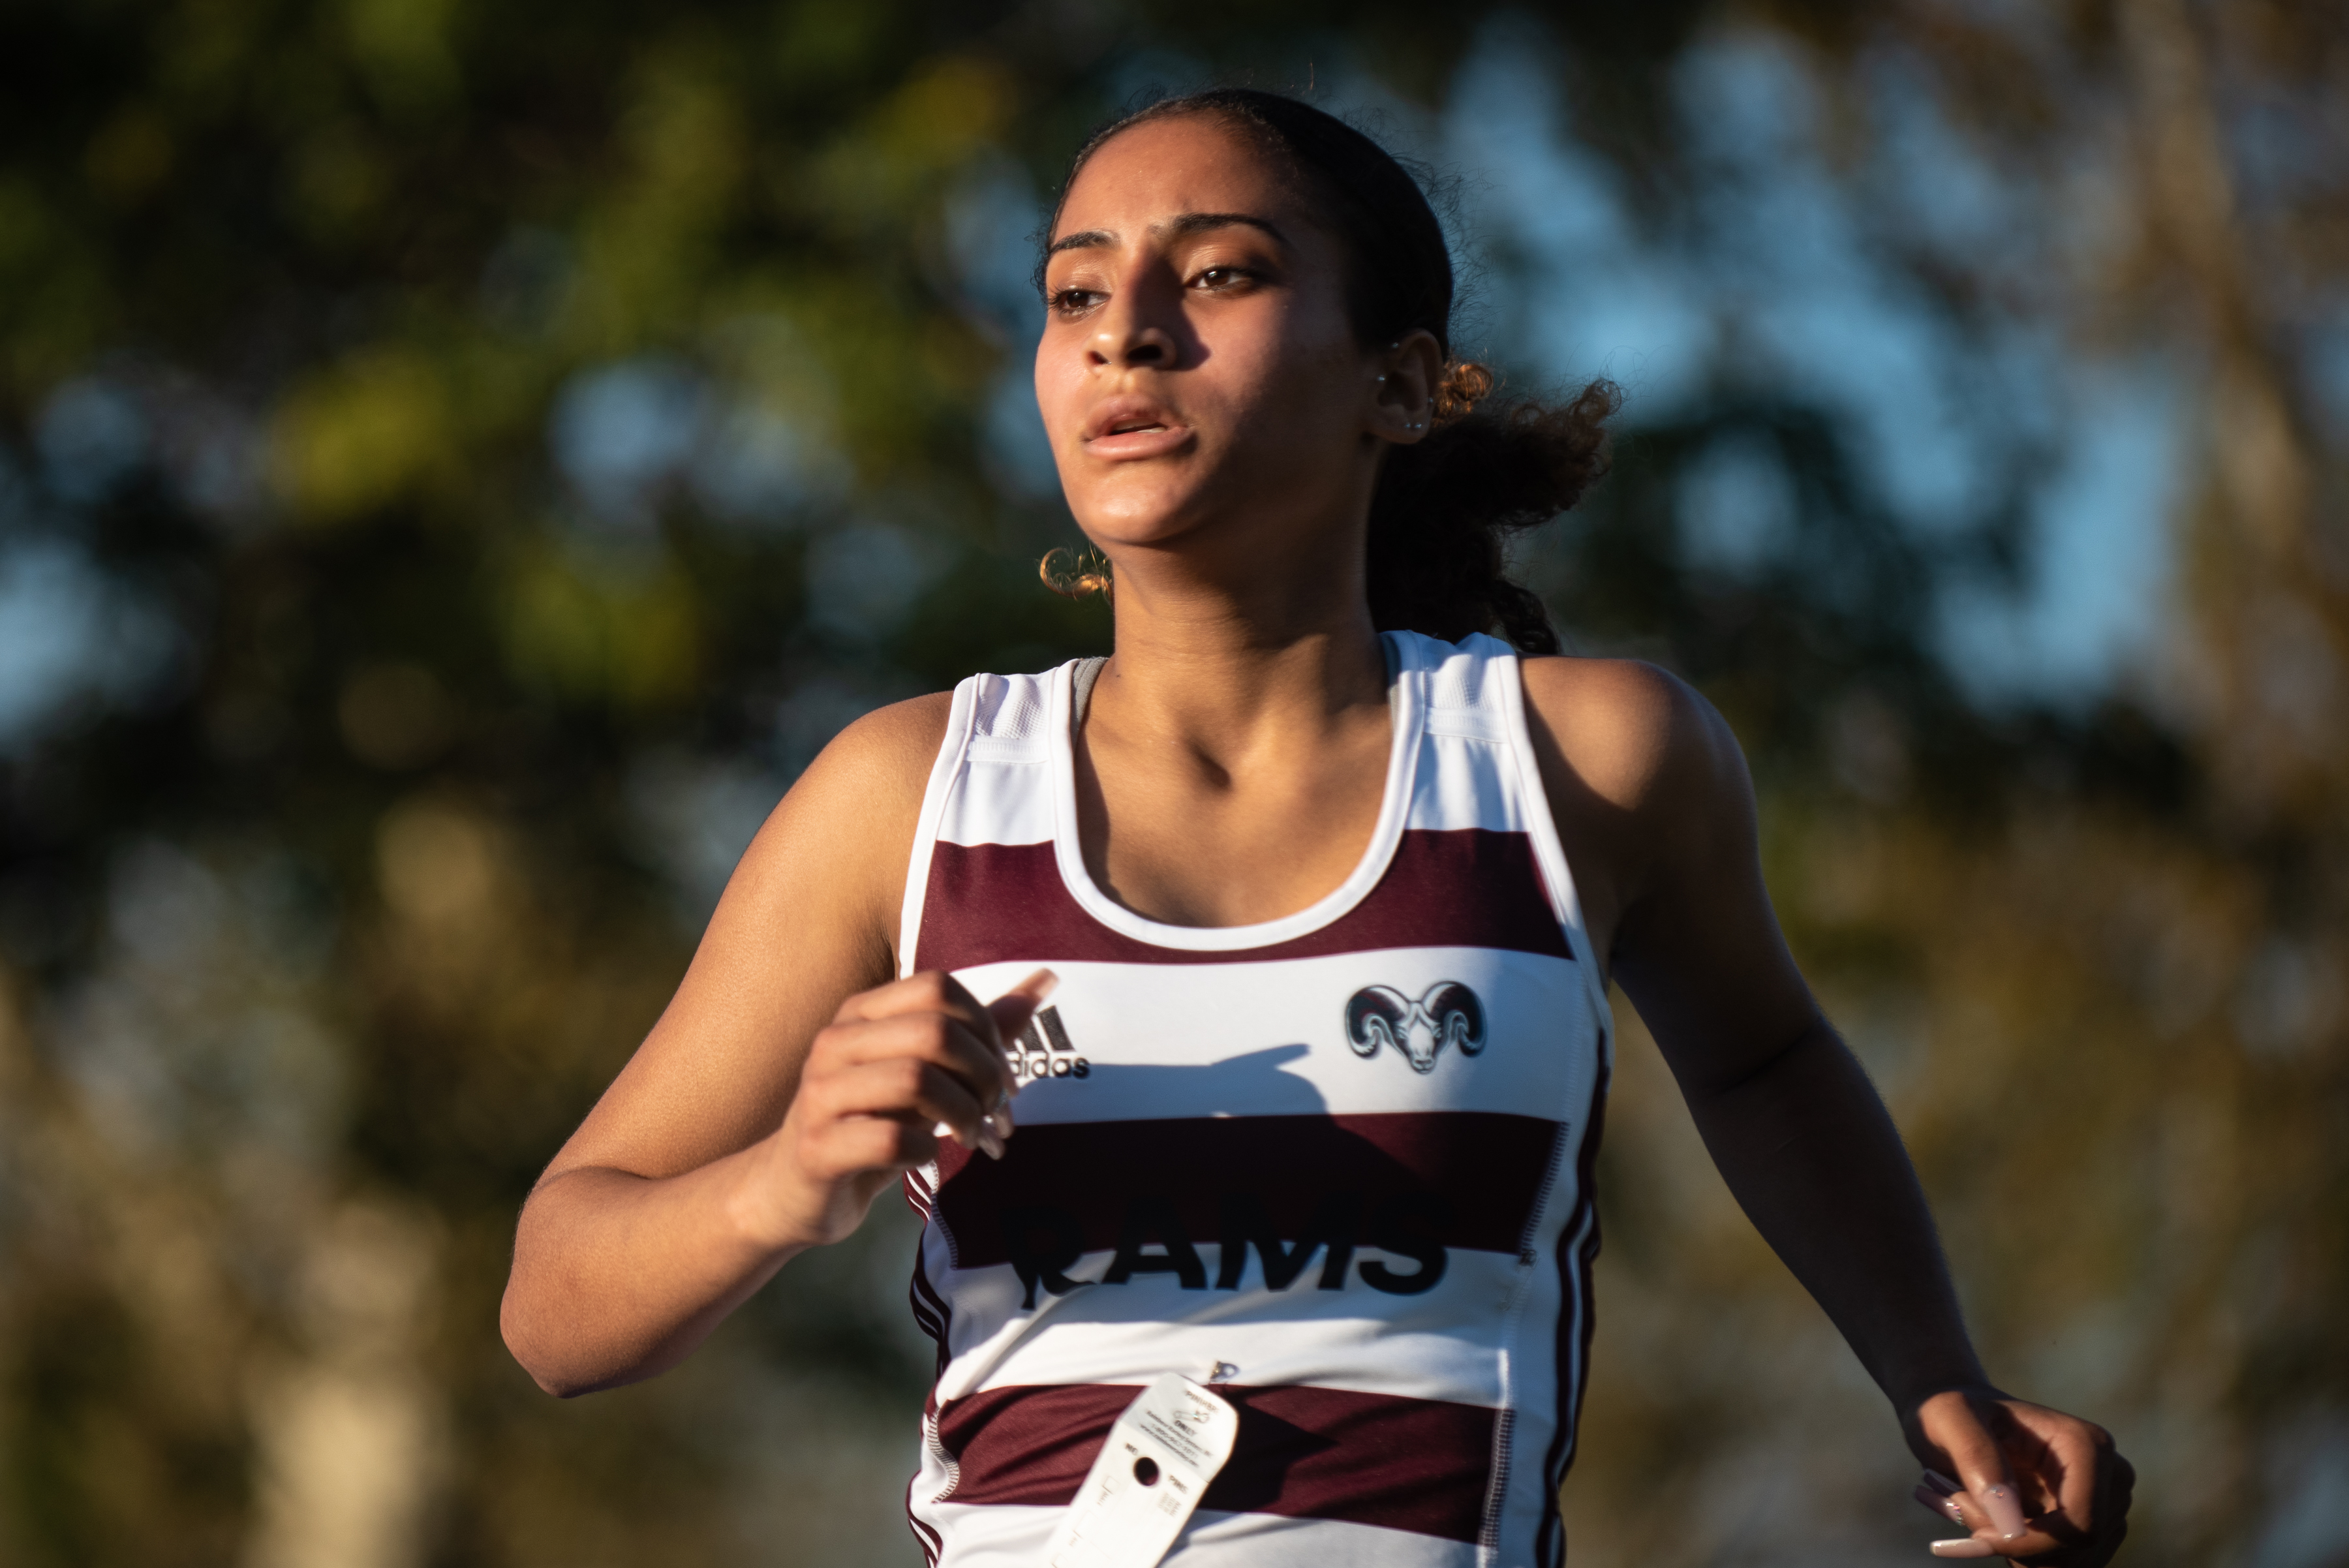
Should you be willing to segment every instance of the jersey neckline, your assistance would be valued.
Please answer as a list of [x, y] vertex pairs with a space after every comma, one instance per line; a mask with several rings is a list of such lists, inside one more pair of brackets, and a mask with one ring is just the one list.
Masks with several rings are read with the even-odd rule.
[[1083, 861], [1078, 831], [1073, 757], [1073, 677], [1078, 660], [1062, 665], [1051, 672], [1047, 724], [1057, 867], [1065, 889], [1089, 917], [1122, 935], [1159, 947], [1198, 951], [1244, 950], [1282, 943], [1313, 933], [1347, 914], [1382, 879], [1399, 846], [1413, 794], [1424, 717], [1423, 673], [1402, 641], [1390, 633], [1381, 633], [1392, 675], [1389, 687], [1392, 739], [1380, 813], [1361, 858], [1340, 886], [1304, 909], [1267, 921], [1227, 927], [1192, 927], [1155, 921], [1120, 904], [1097, 887]]

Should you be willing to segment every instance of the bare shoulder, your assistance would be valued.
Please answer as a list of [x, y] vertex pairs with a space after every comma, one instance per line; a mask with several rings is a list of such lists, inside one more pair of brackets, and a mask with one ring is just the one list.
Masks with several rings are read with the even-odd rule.
[[705, 951], [768, 951], [785, 936], [802, 950], [848, 936], [869, 966], [887, 967], [880, 955], [895, 939], [904, 881], [926, 783], [948, 721], [952, 695], [940, 692], [887, 705], [852, 722], [823, 749], [770, 814], [734, 871], [704, 941]]
[[1728, 726], [1712, 704], [1682, 679], [1652, 664], [1633, 659], [1537, 657], [1522, 660], [1525, 693], [1538, 742], [1546, 737], [1556, 749], [1550, 763], [1564, 763], [1578, 789], [1613, 809], [1639, 817], [1718, 804], [1724, 791], [1742, 797], [1748, 788], [1743, 757]]
[[[910, 847], [926, 784], [949, 720], [953, 694], [940, 691], [889, 704], [856, 719], [828, 743], [773, 811], [745, 859], [745, 868], [777, 856], [866, 859]], [[891, 876], [903, 873], [902, 853], [889, 868]]]
[[883, 788], [894, 797], [910, 791], [916, 807], [949, 722], [953, 693], [937, 691], [874, 709], [848, 725], [823, 749], [803, 777], [823, 790]]

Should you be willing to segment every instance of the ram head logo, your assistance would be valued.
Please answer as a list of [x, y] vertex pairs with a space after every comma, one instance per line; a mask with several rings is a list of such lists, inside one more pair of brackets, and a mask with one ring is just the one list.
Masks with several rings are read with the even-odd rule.
[[1402, 1053], [1417, 1074], [1432, 1073], [1439, 1054], [1447, 1045], [1468, 1056], [1479, 1054], [1485, 1045], [1485, 1023], [1482, 1006], [1473, 989], [1457, 981], [1443, 981], [1432, 987], [1417, 1002], [1387, 986], [1369, 986], [1355, 992], [1345, 1009], [1348, 1037], [1356, 1054], [1365, 1059], [1375, 1056], [1383, 1045]]

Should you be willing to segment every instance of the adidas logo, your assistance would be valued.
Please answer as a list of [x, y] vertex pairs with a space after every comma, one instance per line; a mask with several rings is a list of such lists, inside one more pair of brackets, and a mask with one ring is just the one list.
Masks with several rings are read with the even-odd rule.
[[1086, 1078], [1090, 1073], [1090, 1062], [1072, 1046], [1056, 1007], [1047, 1006], [1035, 1014], [1013, 1044], [1010, 1059], [1016, 1080], [1022, 1085], [1044, 1078]]

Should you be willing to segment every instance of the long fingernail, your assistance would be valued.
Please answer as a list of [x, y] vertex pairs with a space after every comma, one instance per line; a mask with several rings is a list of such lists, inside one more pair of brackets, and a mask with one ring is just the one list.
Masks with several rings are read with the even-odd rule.
[[1014, 1129], [1014, 1123], [1009, 1108], [1005, 1107], [991, 1114], [985, 1119], [985, 1126], [999, 1140], [1009, 1139]]
[[1919, 1484], [1911, 1493], [1919, 1502], [1939, 1516], [1947, 1518], [1963, 1526], [1964, 1521], [1961, 1510], [1953, 1500], [1940, 1494], [1928, 1485]]
[[[1060, 980], [1056, 973], [1048, 967], [1034, 971], [1005, 993], [1007, 996], [1024, 994], [1038, 1007], [1057, 989]], [[1015, 1072], [1002, 1099], [1006, 1100], [1019, 1094], [1022, 1086]], [[1016, 1057], [1019, 1050], [1017, 1043], [1007, 1043], [1008, 1053]]]
[[1000, 1161], [1006, 1151], [1003, 1140], [984, 1121], [975, 1132], [978, 1148], [991, 1159]]
[[1932, 1542], [1930, 1545], [1930, 1553], [1938, 1557], [1975, 1559], [1995, 1555], [1990, 1543], [1972, 1537]]
[[2013, 1540], [2023, 1534], [2026, 1529], [2024, 1515], [2011, 1488], [1994, 1485], [1980, 1494], [1980, 1500], [1992, 1522], [1992, 1528], [2004, 1539]]

